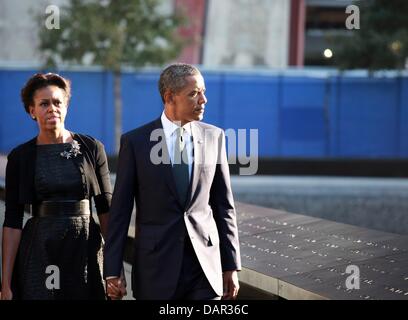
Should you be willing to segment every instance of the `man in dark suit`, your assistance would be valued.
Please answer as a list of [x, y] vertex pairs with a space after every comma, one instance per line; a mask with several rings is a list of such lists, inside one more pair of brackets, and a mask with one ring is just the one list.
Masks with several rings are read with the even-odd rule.
[[121, 298], [123, 286], [119, 277], [122, 268], [123, 254], [133, 207], [136, 201], [136, 228], [132, 277], [133, 296], [137, 299], [188, 299], [199, 300], [236, 298], [239, 288], [237, 273], [241, 268], [237, 223], [225, 146], [225, 136], [223, 130], [211, 125], [199, 122], [203, 117], [206, 101], [204, 80], [199, 70], [189, 64], [173, 64], [162, 71], [159, 82], [159, 89], [164, 105], [164, 110], [160, 118], [123, 135], [121, 141], [116, 182], [110, 212], [109, 228], [105, 249], [105, 264], [104, 271], [107, 282], [107, 294], [113, 299]]

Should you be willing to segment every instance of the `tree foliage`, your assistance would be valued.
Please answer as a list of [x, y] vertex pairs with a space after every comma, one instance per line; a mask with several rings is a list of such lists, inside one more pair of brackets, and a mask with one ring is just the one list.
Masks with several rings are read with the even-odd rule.
[[182, 24], [184, 20], [179, 14], [163, 14], [158, 10], [161, 0], [71, 0], [68, 6], [61, 7], [60, 29], [48, 29], [44, 27], [44, 16], [41, 20], [40, 37], [40, 50], [44, 53], [48, 66], [54, 66], [62, 62], [70, 62], [78, 64], [91, 64], [102, 65], [106, 70], [117, 71], [124, 65], [139, 67], [151, 64], [161, 64], [176, 57], [182, 48], [183, 42], [176, 33], [176, 28]]
[[360, 29], [349, 30], [350, 36], [335, 40], [340, 42], [340, 49], [336, 58], [339, 65], [342, 69], [365, 68], [370, 70], [387, 69], [404, 69], [407, 62], [408, 54], [408, 1], [404, 0], [365, 0], [354, 2], [360, 8]]
[[162, 64], [177, 57], [186, 41], [181, 39], [177, 33], [177, 28], [185, 22], [185, 18], [178, 14], [160, 12], [161, 0], [70, 0], [68, 5], [60, 8], [60, 29], [47, 29], [44, 25], [44, 17], [39, 17], [40, 29], [40, 50], [44, 56], [47, 67], [55, 67], [64, 62], [89, 65], [101, 65], [106, 70], [113, 71], [113, 84], [115, 119], [114, 118], [115, 135], [114, 139], [115, 151], [119, 152], [120, 138], [122, 129], [121, 66], [127, 66], [140, 67], [148, 65]]

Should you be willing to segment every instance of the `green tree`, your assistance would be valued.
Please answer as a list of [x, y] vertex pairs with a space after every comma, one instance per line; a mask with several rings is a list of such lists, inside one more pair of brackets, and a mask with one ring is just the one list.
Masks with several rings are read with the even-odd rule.
[[60, 62], [79, 64], [87, 64], [102, 65], [104, 69], [112, 72], [114, 79], [115, 141], [115, 152], [118, 152], [122, 130], [121, 66], [128, 66], [139, 67], [162, 64], [176, 57], [180, 52], [185, 42], [177, 34], [177, 28], [184, 23], [185, 19], [179, 14], [165, 14], [160, 12], [159, 7], [161, 0], [71, 0], [68, 5], [60, 8], [60, 29], [47, 29], [44, 25], [44, 15], [39, 20], [41, 25], [39, 34], [40, 42], [39, 48], [46, 60], [46, 67], [56, 67]]
[[360, 10], [360, 29], [355, 29], [347, 32], [351, 35], [336, 40], [341, 46], [336, 58], [338, 64], [342, 69], [365, 68], [370, 70], [387, 69], [404, 69], [407, 61], [408, 53], [408, 1], [404, 0], [366, 0], [362, 1], [354, 1], [354, 4], [358, 6]]

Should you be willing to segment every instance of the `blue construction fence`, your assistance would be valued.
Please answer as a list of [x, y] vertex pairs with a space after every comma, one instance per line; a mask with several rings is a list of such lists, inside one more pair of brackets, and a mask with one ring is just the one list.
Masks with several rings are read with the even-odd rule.
[[[333, 72], [297, 71], [266, 72], [250, 71], [211, 71], [203, 69], [206, 84], [208, 101], [204, 121], [214, 124], [225, 129], [247, 129], [249, 141], [249, 129], [258, 129], [260, 157], [283, 158], [339, 159], [369, 158], [408, 159], [408, 76], [389, 72], [378, 75]], [[109, 71], [66, 71], [58, 72], [72, 81], [72, 97], [65, 126], [73, 131], [92, 135], [102, 141], [111, 156], [114, 152], [114, 133], [113, 76]], [[34, 136], [37, 131], [36, 124], [24, 111], [20, 98], [20, 90], [27, 80], [36, 70], [5, 69], [0, 69], [0, 153], [7, 153], [15, 146]], [[123, 128], [125, 132], [159, 117], [163, 109], [157, 86], [160, 70], [123, 72], [122, 81], [123, 115]]]

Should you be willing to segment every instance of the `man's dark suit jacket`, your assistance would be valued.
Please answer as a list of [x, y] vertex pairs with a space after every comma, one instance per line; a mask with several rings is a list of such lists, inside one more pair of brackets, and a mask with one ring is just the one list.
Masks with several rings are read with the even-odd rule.
[[[225, 136], [222, 130], [211, 125], [200, 122], [191, 122], [194, 151], [194, 161], [187, 201], [185, 205], [180, 202], [173, 175], [160, 117], [159, 119], [127, 133], [122, 136], [118, 164], [117, 175], [110, 213], [109, 227], [105, 250], [105, 262], [104, 273], [106, 277], [120, 275], [123, 263], [123, 254], [133, 207], [136, 201], [136, 229], [132, 275], [132, 288], [134, 297], [138, 299], [169, 299], [174, 294], [180, 274], [184, 251], [185, 237], [189, 237], [202, 268], [214, 291], [221, 296], [223, 291], [222, 272], [241, 269], [237, 224], [225, 147]], [[154, 164], [150, 157], [158, 154], [167, 161], [160, 164]]]

